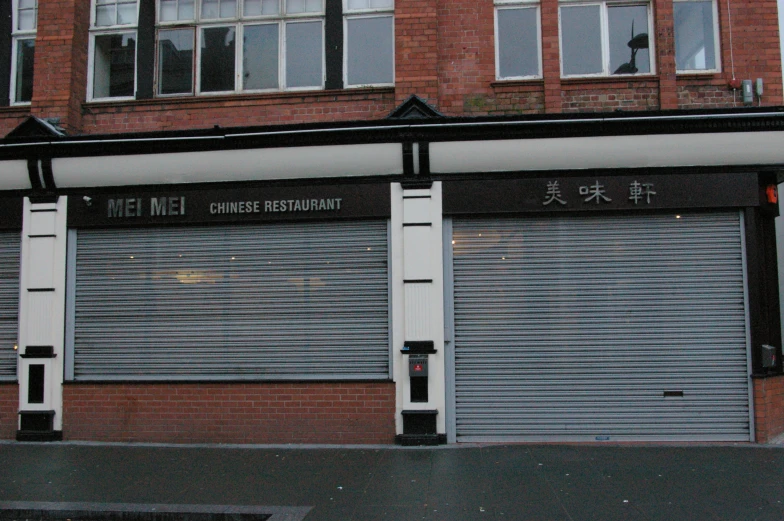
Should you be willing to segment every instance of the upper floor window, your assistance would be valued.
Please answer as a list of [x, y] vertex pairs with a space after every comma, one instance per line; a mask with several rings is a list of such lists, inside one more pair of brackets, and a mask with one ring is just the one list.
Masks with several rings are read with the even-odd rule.
[[94, 0], [93, 9], [91, 15], [90, 54], [88, 78], [88, 99], [121, 98], [133, 98], [136, 87], [136, 52], [138, 8], [137, 0]]
[[541, 77], [540, 18], [539, 5], [538, 1], [517, 1], [513, 3], [502, 0], [496, 0], [495, 18], [496, 36], [496, 79], [521, 79]]
[[627, 2], [621, 3], [612, 1], [594, 2], [573, 2], [563, 0], [560, 5], [561, 62], [562, 76], [597, 76], [647, 74], [652, 72], [651, 55], [652, 40], [648, 37], [651, 31], [651, 13], [650, 4], [646, 2], [631, 3]]
[[13, 58], [11, 72], [11, 104], [26, 104], [32, 101], [35, 45], [35, 38], [37, 27], [37, 13], [38, 9], [37, 0], [15, 0], [13, 4], [12, 37], [12, 54]]
[[92, 0], [88, 100], [145, 99], [150, 97], [330, 89], [394, 85], [394, 0], [145, 0]]
[[719, 71], [718, 56], [718, 41], [717, 6], [715, 0], [675, 0], [674, 5], [674, 16], [676, 59], [676, 72], [694, 72]]
[[162, 0], [159, 2], [157, 42], [157, 95], [178, 95], [198, 93], [217, 93], [324, 88], [324, 5], [322, 0]]
[[394, 81], [394, 39], [393, 0], [345, 0], [344, 9], [345, 20], [344, 27], [344, 54], [345, 58], [344, 75], [344, 85], [348, 87], [371, 85], [392, 85]]

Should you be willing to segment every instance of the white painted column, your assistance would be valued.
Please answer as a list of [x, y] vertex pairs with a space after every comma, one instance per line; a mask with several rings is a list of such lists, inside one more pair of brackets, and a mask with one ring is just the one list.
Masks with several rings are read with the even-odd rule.
[[[397, 383], [397, 407], [396, 422], [398, 435], [403, 433], [402, 411], [437, 410], [437, 433], [445, 434], [445, 401], [444, 325], [443, 282], [442, 221], [441, 182], [434, 182], [430, 188], [403, 189], [399, 183], [392, 184], [391, 232], [393, 303], [393, 346], [394, 378]], [[432, 341], [437, 353], [429, 355], [428, 402], [411, 402], [408, 356], [400, 352], [405, 342]]]
[[[22, 429], [22, 414], [53, 411], [53, 431], [62, 432], [62, 397], [64, 341], [66, 251], [67, 234], [66, 221], [67, 197], [60, 196], [57, 203], [33, 203], [25, 197], [22, 238], [20, 289], [19, 339], [20, 362], [18, 366], [20, 387], [19, 403], [20, 415], [19, 429]], [[44, 386], [42, 399], [30, 400], [30, 367], [42, 365], [44, 372]]]

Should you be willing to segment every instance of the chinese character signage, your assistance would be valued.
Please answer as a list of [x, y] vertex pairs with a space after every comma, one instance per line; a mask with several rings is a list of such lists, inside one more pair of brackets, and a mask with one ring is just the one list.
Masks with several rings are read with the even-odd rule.
[[713, 208], [759, 206], [759, 200], [757, 175], [752, 173], [731, 174], [650, 175], [644, 174], [629, 176], [597, 175], [588, 177], [562, 176], [554, 175], [532, 178], [454, 181], [443, 181], [444, 209], [445, 214], [593, 211], [625, 211], [666, 209]]
[[[595, 202], [598, 205], [602, 203], [611, 203], [612, 199], [607, 195], [605, 186], [598, 181], [591, 185], [583, 185], [579, 187], [579, 195], [585, 203]], [[650, 205], [652, 196], [656, 195], [654, 188], [654, 184], [647, 182], [641, 183], [636, 180], [629, 184], [629, 200], [633, 200], [635, 205], [640, 203]], [[559, 186], [559, 181], [547, 181], [547, 189], [543, 206], [547, 206], [555, 202], [561, 205], [568, 205], [564, 197]]]

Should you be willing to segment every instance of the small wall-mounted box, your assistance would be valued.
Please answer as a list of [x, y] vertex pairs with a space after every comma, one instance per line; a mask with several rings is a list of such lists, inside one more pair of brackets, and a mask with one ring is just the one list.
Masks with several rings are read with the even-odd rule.
[[420, 377], [428, 377], [428, 355], [410, 355], [409, 358], [409, 375], [411, 378]]
[[761, 358], [762, 367], [766, 369], [771, 369], [776, 367], [777, 363], [777, 348], [773, 346], [769, 345], [762, 345], [761, 348], [762, 355]]

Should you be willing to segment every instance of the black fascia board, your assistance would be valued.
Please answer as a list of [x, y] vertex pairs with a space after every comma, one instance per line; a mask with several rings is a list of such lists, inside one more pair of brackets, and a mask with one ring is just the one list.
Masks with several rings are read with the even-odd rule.
[[616, 136], [670, 134], [784, 131], [784, 107], [765, 107], [761, 108], [628, 112], [489, 117], [449, 117], [398, 121], [382, 120], [244, 127], [221, 127], [176, 131], [71, 136], [44, 138], [8, 138], [0, 140], [0, 160], [47, 156], [51, 158], [210, 151], [219, 150], [411, 142], [426, 142]]

